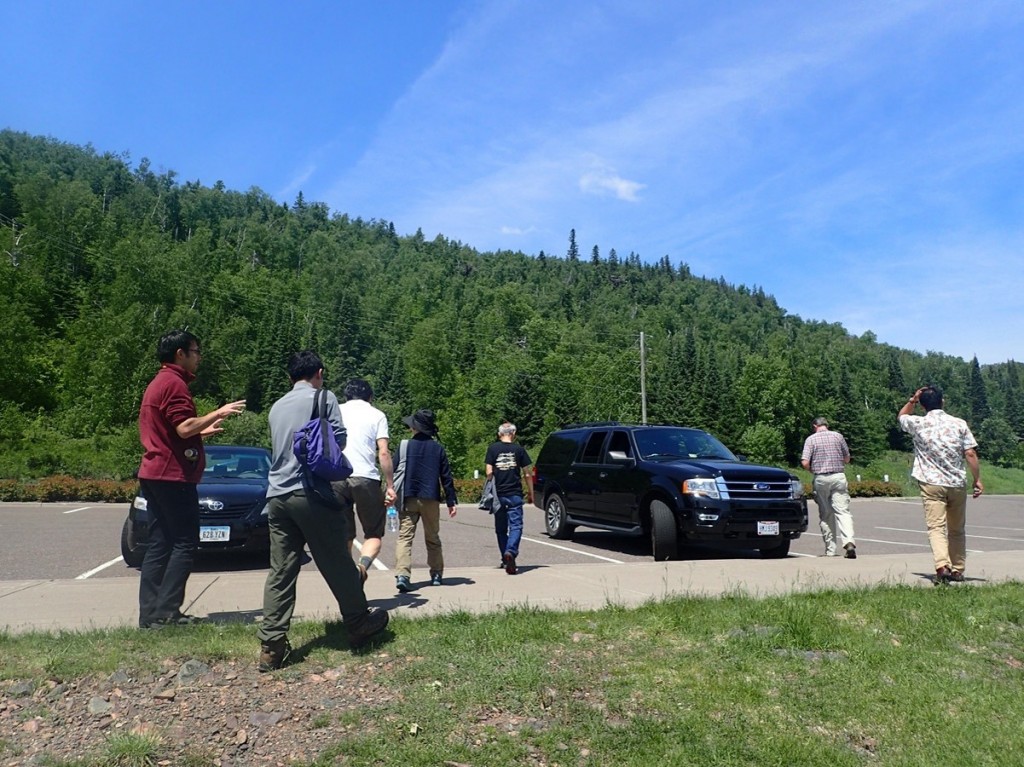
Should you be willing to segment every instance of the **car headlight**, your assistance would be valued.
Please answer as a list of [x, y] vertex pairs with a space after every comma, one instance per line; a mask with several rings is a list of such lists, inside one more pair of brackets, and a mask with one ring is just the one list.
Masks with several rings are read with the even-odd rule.
[[685, 479], [682, 485], [683, 494], [706, 497], [714, 499], [720, 498], [719, 490], [715, 479], [710, 478]]
[[148, 508], [147, 499], [141, 496], [136, 496], [132, 504], [133, 508], [137, 510], [145, 511], [149, 509]]
[[792, 479], [790, 483], [792, 496], [795, 500], [804, 497], [804, 487], [802, 481], [798, 479]]

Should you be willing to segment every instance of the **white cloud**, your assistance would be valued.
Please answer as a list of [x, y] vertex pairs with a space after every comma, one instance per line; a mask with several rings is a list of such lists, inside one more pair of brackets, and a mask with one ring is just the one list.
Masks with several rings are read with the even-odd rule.
[[586, 172], [579, 180], [579, 187], [584, 193], [603, 195], [610, 193], [620, 200], [635, 202], [639, 201], [637, 194], [646, 185], [636, 182], [627, 180], [607, 169]]
[[536, 231], [534, 227], [523, 228], [510, 226], [500, 226], [499, 232], [503, 235], [524, 236]]
[[318, 168], [315, 164], [310, 164], [290, 179], [287, 183], [276, 195], [278, 199], [289, 200], [299, 192], [303, 187], [313, 176]]

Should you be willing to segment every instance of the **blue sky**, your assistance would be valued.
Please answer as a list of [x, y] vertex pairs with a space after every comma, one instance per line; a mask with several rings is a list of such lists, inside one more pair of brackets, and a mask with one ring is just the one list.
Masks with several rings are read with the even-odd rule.
[[904, 348], [978, 358], [983, 364], [1024, 358], [1024, 4], [1018, 1], [652, 2], [646, 0], [513, 2], [137, 2], [103, 0], [87, 3], [0, 1], [6, 31], [0, 62], [6, 75], [0, 125], [153, 162], [153, 168], [243, 191], [254, 186], [287, 203], [298, 193], [348, 215], [391, 220], [401, 234], [444, 235], [483, 251], [508, 249], [564, 255], [572, 228], [585, 259], [593, 248], [688, 264], [693, 273], [765, 289], [792, 315], [831, 322]]

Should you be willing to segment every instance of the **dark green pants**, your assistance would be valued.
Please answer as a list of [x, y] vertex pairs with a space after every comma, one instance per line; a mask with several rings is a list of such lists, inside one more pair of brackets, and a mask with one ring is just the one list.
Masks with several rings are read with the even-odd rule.
[[297, 579], [300, 571], [300, 557], [307, 542], [316, 565], [338, 603], [342, 619], [347, 622], [364, 616], [368, 608], [359, 573], [347, 549], [350, 533], [341, 509], [323, 502], [317, 495], [300, 490], [289, 494], [269, 499], [270, 568], [265, 585], [263, 619], [258, 635], [261, 641], [274, 641], [287, 635], [295, 608]]

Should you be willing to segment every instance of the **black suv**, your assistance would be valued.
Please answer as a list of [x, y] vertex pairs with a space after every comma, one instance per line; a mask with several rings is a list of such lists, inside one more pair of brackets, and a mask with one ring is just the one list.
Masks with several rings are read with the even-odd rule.
[[535, 497], [543, 506], [547, 533], [554, 538], [570, 538], [576, 525], [650, 536], [655, 560], [675, 558], [680, 544], [687, 541], [712, 543], [717, 546], [757, 549], [766, 557], [786, 557], [792, 541], [808, 529], [808, 513], [801, 480], [784, 470], [749, 464], [737, 457], [712, 435], [699, 429], [673, 426], [626, 425], [612, 422], [574, 426], [551, 433], [542, 448], [534, 467]]

